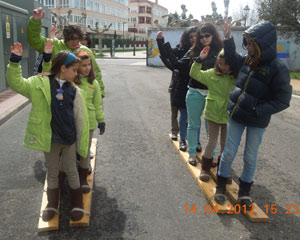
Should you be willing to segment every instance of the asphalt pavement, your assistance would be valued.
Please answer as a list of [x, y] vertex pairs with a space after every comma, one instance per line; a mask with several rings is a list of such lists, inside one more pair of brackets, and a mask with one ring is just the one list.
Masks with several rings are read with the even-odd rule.
[[[2, 211], [2, 223], [0, 227], [0, 239], [152, 239], [299, 239], [300, 234], [299, 201], [300, 191], [298, 187], [300, 183], [299, 174], [300, 165], [299, 156], [300, 116], [299, 112], [300, 98], [296, 96], [292, 98], [290, 108], [272, 117], [272, 121], [265, 134], [259, 153], [259, 160], [251, 196], [262, 209], [275, 204], [278, 212], [269, 215], [270, 223], [251, 223], [241, 214], [228, 215], [204, 214], [204, 209], [208, 202], [200, 188], [194, 180], [168, 137], [170, 130], [170, 112], [168, 86], [171, 76], [171, 72], [164, 68], [146, 67], [144, 60], [134, 59], [99, 59], [98, 62], [102, 71], [106, 92], [104, 103], [105, 119], [107, 127], [104, 136], [94, 135], [98, 140], [96, 171], [92, 203], [91, 224], [89, 228], [70, 228], [68, 224], [69, 208], [67, 196], [60, 214], [60, 230], [53, 232], [37, 233], [37, 227], [45, 174], [43, 153], [25, 148], [23, 142], [30, 106], [25, 107], [0, 126], [0, 204]], [[242, 170], [242, 157], [245, 138], [242, 142], [232, 169], [232, 175], [236, 182]], [[201, 139], [204, 147], [207, 141], [204, 128], [202, 126]], [[185, 211], [194, 205], [197, 209], [197, 214]]]

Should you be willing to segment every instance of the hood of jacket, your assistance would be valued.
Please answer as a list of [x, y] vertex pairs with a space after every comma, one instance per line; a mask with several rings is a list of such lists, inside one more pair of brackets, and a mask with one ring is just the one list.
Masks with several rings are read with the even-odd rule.
[[249, 36], [254, 40], [257, 45], [258, 51], [260, 51], [260, 63], [268, 62], [277, 57], [277, 33], [275, 27], [271, 22], [267, 21], [263, 21], [263, 22], [257, 24], [251, 27], [244, 32], [244, 34]]

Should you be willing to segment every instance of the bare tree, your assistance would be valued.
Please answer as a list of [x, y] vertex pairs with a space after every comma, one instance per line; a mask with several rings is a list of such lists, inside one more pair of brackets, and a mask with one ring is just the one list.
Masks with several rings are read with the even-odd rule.
[[109, 31], [109, 30], [112, 25], [112, 24], [111, 22], [108, 26], [104, 25], [104, 29], [100, 29], [99, 26], [98, 22], [96, 22], [95, 28], [91, 28], [89, 25], [88, 27], [91, 31], [95, 32], [98, 38], [98, 45], [99, 53], [102, 54], [102, 41], [104, 33], [104, 32]]

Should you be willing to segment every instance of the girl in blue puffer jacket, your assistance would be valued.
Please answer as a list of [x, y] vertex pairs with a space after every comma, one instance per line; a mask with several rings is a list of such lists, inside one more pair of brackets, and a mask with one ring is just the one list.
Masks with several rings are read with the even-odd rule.
[[236, 53], [234, 41], [231, 35], [231, 24], [229, 20], [224, 26], [224, 49], [226, 61], [238, 72], [235, 88], [231, 92], [228, 106], [229, 120], [225, 147], [221, 157], [217, 176], [218, 182], [215, 198], [217, 203], [222, 204], [225, 202], [226, 181], [230, 174], [230, 169], [238, 149], [244, 129], [246, 132], [246, 140], [244, 154], [244, 164], [243, 171], [239, 179], [239, 188], [238, 197], [240, 205], [248, 210], [252, 209], [251, 200], [249, 196], [257, 163], [257, 156], [259, 147], [262, 141], [263, 135], [271, 119], [271, 115], [279, 112], [289, 107], [292, 90], [290, 83], [289, 71], [285, 65], [277, 56], [277, 35], [275, 27], [269, 22], [265, 21], [255, 25], [246, 30], [243, 35], [243, 46], [248, 52], [247, 56], [242, 56]]

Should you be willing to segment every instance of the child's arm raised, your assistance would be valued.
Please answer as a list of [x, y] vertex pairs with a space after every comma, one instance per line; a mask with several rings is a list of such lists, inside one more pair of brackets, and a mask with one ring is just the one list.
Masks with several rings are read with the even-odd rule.
[[207, 70], [205, 71], [201, 70], [202, 66], [202, 60], [204, 60], [207, 56], [209, 52], [210, 48], [209, 46], [206, 47], [201, 50], [199, 57], [196, 58], [190, 70], [190, 76], [194, 79], [204, 84], [208, 87], [209, 83], [209, 76], [211, 76], [213, 70]]
[[31, 96], [31, 85], [29, 80], [23, 78], [22, 75], [22, 70], [20, 64], [20, 62], [22, 58], [22, 52], [23, 52], [21, 43], [15, 43], [14, 45], [10, 47], [11, 55], [10, 62], [7, 67], [6, 76], [7, 81], [11, 88], [15, 91], [23, 95], [28, 98], [32, 97]]
[[48, 39], [41, 35], [42, 21], [45, 15], [45, 12], [41, 9], [43, 8], [37, 8], [39, 9], [34, 9], [33, 14], [33, 15], [29, 20], [27, 26], [27, 40], [31, 46], [35, 49], [40, 53], [42, 53], [44, 48], [45, 43], [47, 40]]
[[53, 49], [53, 44], [52, 46], [51, 40], [47, 40], [44, 47], [43, 56], [43, 61], [42, 66], [43, 72], [50, 72], [51, 68], [51, 60], [50, 62], [51, 58]]

